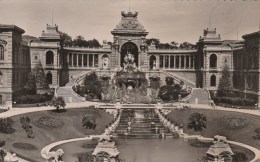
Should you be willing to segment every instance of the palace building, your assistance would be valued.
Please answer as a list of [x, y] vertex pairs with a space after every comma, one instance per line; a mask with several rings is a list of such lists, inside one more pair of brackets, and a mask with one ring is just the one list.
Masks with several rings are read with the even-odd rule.
[[38, 39], [23, 39], [24, 30], [14, 25], [4, 25], [0, 24], [0, 105], [5, 106], [12, 105], [13, 97], [21, 93], [26, 83], [29, 72], [35, 65], [40, 60], [45, 71], [46, 77], [51, 87], [60, 87], [65, 85], [72, 78], [81, 74], [83, 75], [90, 71], [96, 71], [99, 77], [113, 77], [117, 71], [123, 68], [124, 58], [129, 52], [133, 55], [136, 68], [140, 71], [144, 72], [151, 85], [157, 79], [163, 86], [166, 77], [172, 77], [178, 82], [183, 82], [186, 87], [194, 87], [205, 88], [209, 90], [216, 90], [221, 76], [222, 68], [225, 64], [229, 66], [233, 79], [233, 85], [237, 93], [246, 98], [254, 99], [256, 103], [260, 103], [260, 31], [244, 35], [242, 41], [230, 40], [222, 40], [216, 29], [209, 29], [204, 30], [197, 43], [197, 49], [188, 50], [182, 49], [157, 49], [153, 43], [149, 47], [146, 43], [146, 38], [149, 33], [137, 19], [138, 13], [126, 12], [121, 12], [122, 17], [119, 23], [111, 32], [113, 39], [112, 45], [108, 45], [105, 41], [101, 48], [69, 47], [63, 46], [60, 34], [57, 25], [53, 26], [47, 25], [46, 29]]

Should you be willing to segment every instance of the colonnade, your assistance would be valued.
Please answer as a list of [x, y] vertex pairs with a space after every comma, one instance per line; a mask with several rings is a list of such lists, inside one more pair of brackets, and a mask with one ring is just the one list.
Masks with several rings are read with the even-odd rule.
[[165, 69], [194, 69], [195, 61], [195, 57], [190, 55], [160, 55], [159, 58], [159, 67]]
[[67, 61], [69, 66], [72, 67], [98, 67], [98, 59], [99, 55], [97, 54], [80, 53], [69, 53], [67, 56]]

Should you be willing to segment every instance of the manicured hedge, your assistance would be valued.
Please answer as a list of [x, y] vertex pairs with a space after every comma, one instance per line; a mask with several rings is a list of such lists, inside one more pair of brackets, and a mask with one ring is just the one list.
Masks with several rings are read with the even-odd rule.
[[27, 95], [21, 96], [16, 98], [15, 102], [17, 103], [15, 104], [29, 104], [40, 103], [44, 102], [49, 101], [51, 100], [53, 96], [51, 95], [47, 95], [37, 94], [35, 95]]
[[245, 99], [238, 97], [214, 97], [213, 101], [214, 100], [217, 103], [225, 103], [233, 105], [248, 106], [253, 106], [255, 105], [255, 101], [253, 100]]

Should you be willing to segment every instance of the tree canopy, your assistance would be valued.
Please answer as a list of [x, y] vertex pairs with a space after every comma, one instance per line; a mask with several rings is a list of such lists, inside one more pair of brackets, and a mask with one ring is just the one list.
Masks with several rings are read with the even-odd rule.
[[165, 43], [159, 42], [161, 41], [157, 38], [149, 38], [151, 39], [146, 39], [146, 44], [149, 46], [153, 44], [154, 44], [157, 49], [195, 49], [196, 47], [197, 46], [193, 44], [188, 42], [184, 42], [179, 45], [179, 43], [175, 41], [173, 41], [169, 43]]
[[26, 85], [25, 88], [26, 89], [33, 94], [37, 93], [38, 94], [45, 94], [49, 93], [49, 85], [46, 79], [45, 73], [41, 63], [40, 60], [31, 71], [28, 76], [28, 80]]
[[228, 65], [224, 65], [223, 69], [222, 70], [222, 75], [220, 79], [219, 78], [219, 83], [217, 91], [217, 95], [220, 97], [230, 97], [234, 96], [233, 88], [232, 83], [231, 76], [230, 74], [229, 67]]
[[62, 44], [65, 46], [71, 46], [88, 47], [92, 48], [95, 47], [101, 47], [101, 46], [98, 40], [97, 39], [85, 40], [85, 38], [83, 36], [79, 35], [74, 38], [76, 39], [71, 39], [73, 38], [66, 33], [62, 32], [60, 32], [61, 37], [62, 41]]

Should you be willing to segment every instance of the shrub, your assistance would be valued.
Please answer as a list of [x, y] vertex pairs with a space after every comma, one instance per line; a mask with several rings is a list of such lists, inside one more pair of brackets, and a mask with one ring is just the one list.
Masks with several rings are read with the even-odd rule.
[[14, 123], [14, 122], [11, 118], [7, 117], [9, 118], [0, 118], [0, 133], [2, 133], [11, 134], [15, 131], [12, 127]]
[[254, 136], [254, 139], [260, 139], [260, 127], [259, 127], [255, 129], [256, 136]]
[[234, 153], [233, 157], [232, 162], [244, 162], [248, 160], [248, 158], [245, 153], [241, 152], [234, 152]]
[[54, 97], [52, 101], [51, 105], [55, 107], [57, 111], [62, 107], [63, 108], [65, 108], [66, 104], [64, 98], [61, 96], [57, 96], [59, 97]]
[[191, 114], [188, 120], [189, 120], [188, 126], [187, 124], [188, 129], [194, 129], [194, 131], [199, 131], [201, 132], [205, 127], [206, 129], [206, 125], [207, 119], [205, 115], [201, 113], [196, 113], [198, 112]]
[[53, 96], [51, 95], [35, 94], [37, 95], [27, 95], [21, 96], [16, 98], [16, 103], [19, 104], [29, 104], [40, 103], [44, 102], [49, 101], [51, 100]]
[[85, 152], [87, 153], [79, 153], [78, 156], [77, 154], [78, 162], [93, 162], [94, 160], [94, 159], [91, 153], [89, 152]]
[[96, 115], [88, 114], [84, 116], [82, 120], [82, 126], [86, 128], [87, 129], [95, 129], [96, 127], [95, 119], [96, 121], [95, 116]]
[[239, 98], [241, 97], [215, 97], [214, 100], [215, 102], [220, 103], [224, 103], [232, 105], [236, 105], [247, 106], [254, 106], [255, 103], [254, 100]]
[[20, 123], [22, 124], [22, 128], [25, 129], [26, 133], [28, 138], [34, 138], [33, 133], [32, 126], [28, 124], [30, 124], [30, 118], [26, 116], [24, 116], [20, 118]]

